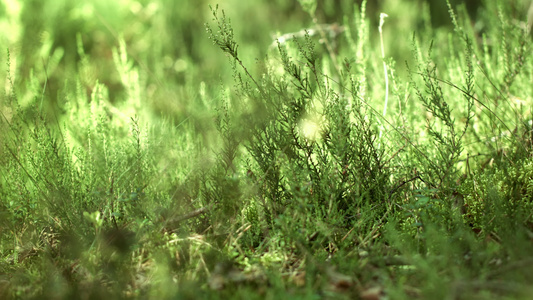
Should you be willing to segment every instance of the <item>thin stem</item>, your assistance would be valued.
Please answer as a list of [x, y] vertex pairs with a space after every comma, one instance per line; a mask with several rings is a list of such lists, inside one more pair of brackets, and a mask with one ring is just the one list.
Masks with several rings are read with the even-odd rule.
[[[384, 23], [384, 19], [389, 16], [385, 13], [381, 13], [380, 16], [379, 32], [380, 34], [381, 52], [383, 61], [384, 74], [385, 78], [385, 102], [383, 111], [383, 115], [384, 119], [386, 117], [388, 102], [389, 85], [388, 83], [387, 66], [385, 60], [384, 44], [383, 40], [382, 27]], [[379, 137], [380, 141], [378, 144], [378, 150], [380, 147], [382, 134], [384, 129], [384, 127], [383, 122], [380, 129]]]

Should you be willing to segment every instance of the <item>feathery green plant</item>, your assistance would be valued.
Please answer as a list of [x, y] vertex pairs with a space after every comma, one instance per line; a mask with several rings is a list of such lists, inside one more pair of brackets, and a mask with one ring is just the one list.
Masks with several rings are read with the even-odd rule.
[[[465, 6], [448, 2], [450, 26], [431, 27], [440, 22], [429, 17], [437, 2], [385, 2], [376, 10], [377, 2], [280, 1], [245, 4], [232, 0], [221, 3], [226, 9], [211, 8], [212, 22], [201, 26], [209, 12], [203, 2], [171, 4], [158, 0], [109, 3], [96, 0], [77, 4], [64, 1], [0, 5], [0, 14], [8, 14], [0, 38], [10, 45], [4, 65], [5, 91], [0, 103], [0, 298], [238, 298], [390, 298], [399, 299], [468, 298], [527, 298], [531, 291], [532, 176], [531, 145], [531, 40], [525, 21], [526, 0], [484, 2], [474, 17]], [[216, 51], [217, 46], [229, 58], [229, 69]], [[380, 12], [388, 15], [386, 26], [378, 26]], [[269, 30], [278, 34], [273, 43], [267, 42]], [[415, 8], [422, 12], [415, 17], [411, 12]]]

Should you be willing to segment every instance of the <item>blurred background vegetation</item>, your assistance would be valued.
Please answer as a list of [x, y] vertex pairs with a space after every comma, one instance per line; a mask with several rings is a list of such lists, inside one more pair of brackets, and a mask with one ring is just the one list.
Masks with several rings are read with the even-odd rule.
[[[140, 69], [140, 76], [146, 83], [146, 97], [143, 101], [143, 106], [147, 106], [157, 115], [161, 114], [172, 118], [177, 122], [193, 112], [188, 104], [196, 97], [201, 83], [209, 83], [208, 94], [216, 82], [221, 82], [223, 86], [232, 86], [231, 71], [223, 54], [207, 39], [204, 23], [211, 21], [209, 6], [219, 4], [231, 20], [235, 31], [237, 41], [241, 44], [242, 57], [264, 59], [275, 36], [299, 31], [312, 25], [312, 21], [296, 0], [251, 1], [223, 0], [218, 1], [196, 0], [167, 1], [163, 0], [139, 1], [124, 0], [116, 1], [95, 0], [85, 1], [57, 0], [51, 1], [34, 0], [22, 1], [10, 0], [0, 2], [0, 42], [11, 54], [11, 75], [15, 80], [15, 87], [27, 86], [31, 74], [37, 80], [32, 83], [42, 86], [46, 80], [46, 92], [51, 102], [61, 100], [61, 90], [70, 83], [65, 81], [79, 73], [85, 89], [90, 93], [97, 81], [108, 86], [111, 101], [115, 102], [123, 99], [124, 89], [113, 63], [112, 48], [118, 46], [119, 37], [123, 36], [126, 42], [128, 54]], [[385, 30], [386, 52], [399, 62], [400, 68], [410, 55], [409, 41], [413, 32], [421, 29], [426, 25], [422, 19], [416, 17], [422, 10], [429, 9], [432, 26], [451, 26], [445, 0], [413, 0], [399, 1], [376, 0], [368, 2], [367, 14], [372, 23], [370, 30], [371, 39], [377, 47], [379, 12], [386, 12], [389, 16]], [[350, 17], [361, 1], [341, 0], [330, 1], [319, 0], [317, 14], [318, 23], [341, 24], [346, 16]], [[477, 12], [485, 8], [480, 0], [464, 1], [469, 13], [478, 30], [483, 31], [484, 20], [476, 18]], [[529, 1], [510, 1], [508, 9], [512, 10], [517, 20], [525, 21]], [[84, 61], [81, 57], [79, 42], [88, 58]], [[0, 57], [2, 65], [6, 66], [6, 50]], [[31, 99], [31, 95], [20, 95], [23, 103]], [[394, 36], [388, 36], [388, 27], [394, 27]], [[57, 109], [56, 103], [48, 103], [48, 109]], [[454, 6], [463, 1], [453, 0]], [[3, 78], [7, 69], [2, 68]], [[252, 68], [254, 62], [247, 62]]]

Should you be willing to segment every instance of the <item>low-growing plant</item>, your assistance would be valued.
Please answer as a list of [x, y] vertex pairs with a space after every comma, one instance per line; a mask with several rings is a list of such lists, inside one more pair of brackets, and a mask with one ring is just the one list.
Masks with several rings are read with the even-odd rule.
[[[482, 4], [473, 20], [463, 6], [448, 5], [451, 27], [431, 27], [428, 3], [421, 4], [420, 20], [406, 13], [402, 17], [416, 32], [402, 32], [398, 14], [419, 4], [414, 2], [382, 15], [379, 23], [366, 3], [340, 2], [346, 10], [338, 24], [324, 24], [334, 9], [324, 1], [298, 1], [298, 22], [306, 22], [291, 33], [279, 32], [269, 46], [263, 37], [251, 37], [251, 28], [228, 16], [246, 12], [248, 5], [210, 8], [212, 20], [206, 24], [208, 38], [227, 56], [230, 68], [224, 69], [204, 36], [197, 40], [204, 12], [199, 9], [186, 16], [178, 6], [155, 0], [109, 4], [89, 0], [85, 8], [102, 11], [100, 22], [89, 22], [79, 5], [70, 4], [60, 13], [58, 3], [35, 7], [23, 5], [22, 51], [7, 50], [4, 93], [0, 103], [0, 298], [235, 298], [490, 299], [495, 298], [526, 299], [531, 291], [532, 181], [531, 136], [531, 38], [516, 11], [526, 1], [495, 1]], [[55, 18], [71, 14], [72, 31], [40, 16], [32, 28], [28, 17], [42, 7]], [[39, 52], [31, 52], [35, 30], [43, 37]], [[213, 83], [211, 62], [222, 75], [217, 85]], [[258, 2], [277, 21], [277, 8]], [[176, 33], [176, 41], [164, 42], [155, 38], [158, 33], [165, 37]], [[169, 28], [174, 13], [181, 17], [176, 28]], [[113, 11], [122, 17], [112, 20], [106, 18]], [[257, 23], [258, 35], [267, 26]], [[36, 53], [50, 57], [39, 62]], [[125, 26], [137, 18], [145, 21]], [[160, 13], [162, 22], [151, 18]]]

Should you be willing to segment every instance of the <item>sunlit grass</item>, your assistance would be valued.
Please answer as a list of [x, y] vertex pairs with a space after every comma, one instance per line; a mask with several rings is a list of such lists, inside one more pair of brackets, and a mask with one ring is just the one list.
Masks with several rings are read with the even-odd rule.
[[[532, 84], [531, 37], [527, 32], [527, 1], [492, 1], [479, 6], [475, 19], [453, 1], [447, 26], [430, 19], [436, 4], [431, 1], [384, 1], [379, 9], [372, 3], [309, 1], [238, 2], [186, 1], [156, 1], [42, 1], [23, 3], [8, 1], [0, 5], [0, 38], [7, 46], [1, 61], [4, 92], [0, 104], [0, 299], [177, 298], [492, 299], [526, 299], [531, 292], [532, 180]], [[380, 12], [389, 17], [380, 25]]]

